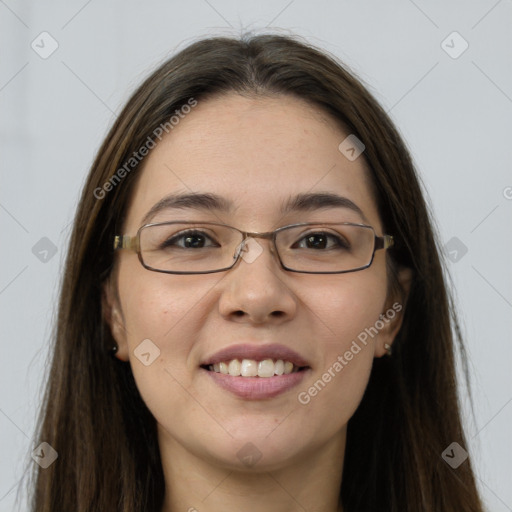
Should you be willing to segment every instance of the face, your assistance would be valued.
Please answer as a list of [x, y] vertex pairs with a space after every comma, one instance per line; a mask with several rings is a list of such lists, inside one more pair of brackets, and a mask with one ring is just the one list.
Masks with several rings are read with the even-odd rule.
[[[232, 269], [218, 273], [191, 275], [164, 274], [144, 269], [134, 251], [118, 251], [115, 270], [106, 289], [105, 312], [119, 347], [117, 357], [130, 363], [141, 396], [156, 419], [161, 449], [172, 455], [185, 453], [227, 468], [243, 468], [250, 456], [261, 457], [257, 465], [266, 470], [305, 460], [324, 447], [342, 447], [347, 423], [359, 404], [368, 381], [374, 358], [385, 355], [384, 343], [391, 344], [401, 321], [394, 297], [389, 297], [385, 250], [376, 250], [372, 266], [361, 271], [342, 274], [310, 274], [289, 272], [281, 268], [270, 239], [253, 239], [245, 254]], [[135, 235], [142, 224], [179, 220], [221, 222], [249, 232], [266, 232], [294, 223], [339, 221], [372, 225], [378, 235], [384, 234], [362, 157], [349, 161], [337, 148], [348, 135], [311, 105], [291, 97], [248, 99], [234, 94], [201, 102], [149, 153], [135, 188], [122, 234]], [[264, 359], [294, 361], [301, 371], [270, 377], [238, 377], [207, 370], [210, 363], [248, 358], [247, 368]], [[231, 204], [230, 209], [179, 208], [167, 207], [144, 219], [149, 211], [167, 195], [193, 193], [216, 194]], [[298, 194], [337, 194], [357, 206], [317, 206], [283, 212], [281, 207]], [[276, 363], [273, 373], [279, 373], [280, 363]], [[236, 362], [227, 367], [236, 371]]]

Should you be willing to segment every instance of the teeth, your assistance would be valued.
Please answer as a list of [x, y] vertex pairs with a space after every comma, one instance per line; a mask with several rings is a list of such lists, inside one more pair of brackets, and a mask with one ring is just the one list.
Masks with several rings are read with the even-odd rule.
[[229, 375], [236, 376], [240, 376], [241, 374], [241, 362], [236, 359], [229, 361], [228, 367], [228, 371]]
[[269, 359], [267, 359], [258, 363], [258, 368], [257, 375], [260, 377], [272, 377], [274, 374], [275, 370], [275, 366], [273, 360]]
[[244, 359], [240, 362], [237, 358], [232, 360], [209, 365], [208, 369], [215, 372], [235, 376], [268, 378], [273, 376], [294, 373], [300, 370], [289, 361], [267, 359], [260, 361], [249, 359]]
[[241, 368], [241, 373], [240, 371], [241, 376], [248, 377], [253, 377], [258, 375], [258, 363], [253, 360], [245, 359], [242, 361]]
[[284, 362], [281, 360], [277, 360], [274, 366], [274, 371], [275, 375], [282, 375], [284, 372]]

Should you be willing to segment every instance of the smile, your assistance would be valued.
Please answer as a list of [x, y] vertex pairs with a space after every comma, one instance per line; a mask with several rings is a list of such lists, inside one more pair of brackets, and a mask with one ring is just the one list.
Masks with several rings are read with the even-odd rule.
[[259, 361], [252, 359], [243, 359], [241, 362], [238, 358], [227, 361], [208, 365], [207, 369], [214, 372], [232, 376], [270, 378], [276, 376], [285, 375], [298, 372], [305, 367], [298, 367], [289, 361], [266, 359]]
[[307, 359], [289, 347], [279, 344], [267, 344], [248, 343], [228, 346], [211, 355], [206, 357], [201, 361], [200, 369], [214, 384], [240, 398], [247, 400], [260, 400], [269, 399], [286, 392], [298, 385], [312, 370], [310, 364]]

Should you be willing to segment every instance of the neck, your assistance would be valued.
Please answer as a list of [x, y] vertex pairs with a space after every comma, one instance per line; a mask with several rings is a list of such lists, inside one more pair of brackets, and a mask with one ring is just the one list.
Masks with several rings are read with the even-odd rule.
[[161, 512], [227, 512], [245, 510], [253, 512], [303, 512], [310, 509], [316, 512], [342, 512], [339, 501], [346, 436], [346, 430], [323, 445], [315, 447], [310, 453], [304, 453], [287, 462], [275, 462], [270, 466], [264, 464], [263, 458], [251, 468], [221, 465], [202, 457], [197, 457], [159, 428], [159, 440], [166, 487], [164, 505]]

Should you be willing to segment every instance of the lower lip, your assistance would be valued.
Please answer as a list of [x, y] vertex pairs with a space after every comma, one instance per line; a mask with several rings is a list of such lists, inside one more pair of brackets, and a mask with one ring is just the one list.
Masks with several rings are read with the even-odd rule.
[[203, 369], [201, 369], [210, 375], [214, 382], [224, 389], [243, 399], [252, 400], [260, 400], [272, 398], [288, 391], [298, 385], [305, 377], [309, 369], [273, 377], [251, 377], [233, 376]]

